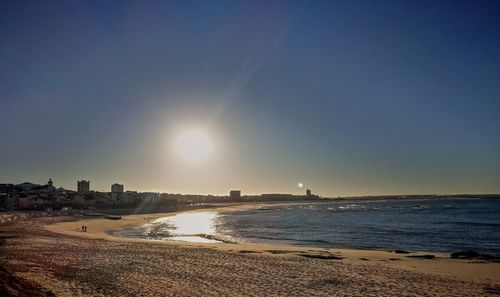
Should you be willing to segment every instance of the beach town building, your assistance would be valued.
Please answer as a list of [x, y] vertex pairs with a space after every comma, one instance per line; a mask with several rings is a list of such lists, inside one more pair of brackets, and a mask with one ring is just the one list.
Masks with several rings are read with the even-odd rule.
[[52, 179], [50, 179], [45, 185], [41, 185], [27, 182], [15, 185], [11, 184], [0, 184], [0, 207], [8, 210], [29, 209], [42, 209], [55, 207], [59, 207], [59, 206], [69, 202], [66, 190], [62, 188], [57, 189], [54, 187]]
[[151, 192], [142, 192], [144, 193], [140, 193], [141, 200], [144, 202], [149, 202], [158, 201], [160, 197], [159, 193]]
[[6, 200], [8, 196], [8, 194], [6, 193], [0, 192], [0, 210], [2, 210], [6, 209]]
[[13, 195], [11, 195], [6, 197], [5, 204], [6, 209], [9, 210], [16, 210], [20, 208], [19, 195], [17, 194]]
[[17, 186], [21, 191], [25, 191], [26, 192], [30, 191], [36, 187], [40, 186], [41, 185], [31, 183], [29, 182], [26, 182], [22, 183], [17, 185]]
[[111, 185], [111, 192], [114, 193], [123, 193], [124, 191], [124, 186], [125, 185], [116, 183]]
[[9, 197], [16, 194], [19, 191], [17, 186], [13, 184], [9, 184], [3, 183], [5, 184], [0, 184], [0, 208], [1, 210], [6, 209], [8, 209], [7, 205], [13, 203], [8, 202]]
[[116, 183], [111, 185], [111, 200], [115, 203], [121, 204], [123, 203], [122, 198], [123, 198], [124, 186], [121, 184]]
[[61, 188], [57, 189], [54, 187], [52, 179], [48, 180], [47, 184], [35, 187], [31, 191], [20, 197], [20, 207], [23, 209], [39, 209], [52, 208], [67, 202], [67, 194], [65, 189]]
[[139, 200], [139, 193], [136, 191], [126, 191], [120, 195], [120, 199], [121, 203], [125, 204], [129, 204]]
[[231, 190], [230, 193], [230, 200], [240, 200], [241, 198], [241, 190]]
[[55, 191], [55, 187], [53, 186], [53, 182], [51, 178], [50, 178], [46, 185], [38, 185], [34, 187], [32, 187], [30, 191], [48, 192], [52, 192]]
[[90, 181], [88, 180], [80, 180], [82, 181], [77, 181], [77, 190], [79, 193], [83, 193], [91, 191], [90, 190]]
[[34, 203], [34, 199], [36, 199], [36, 197], [32, 197], [35, 195], [24, 195], [20, 194], [19, 199], [19, 208], [24, 209], [31, 209]]

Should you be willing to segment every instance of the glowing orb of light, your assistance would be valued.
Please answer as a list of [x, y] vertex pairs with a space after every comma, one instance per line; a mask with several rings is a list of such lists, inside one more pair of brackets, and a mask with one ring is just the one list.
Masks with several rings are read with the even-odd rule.
[[301, 182], [299, 182], [298, 185], [299, 188], [303, 188], [304, 184]]
[[189, 130], [179, 135], [175, 142], [175, 146], [178, 153], [186, 159], [192, 161], [196, 161], [204, 159], [211, 153], [212, 147], [212, 143], [211, 139], [208, 134], [204, 131], [200, 130]]

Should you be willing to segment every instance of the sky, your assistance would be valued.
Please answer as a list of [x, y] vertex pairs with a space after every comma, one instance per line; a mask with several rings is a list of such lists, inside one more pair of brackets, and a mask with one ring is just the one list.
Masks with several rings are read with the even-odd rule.
[[[89, 179], [92, 190], [109, 191], [112, 183], [123, 183], [126, 190], [203, 194], [227, 194], [230, 189], [241, 189], [243, 194], [276, 193], [303, 193], [306, 187], [325, 197], [357, 195], [473, 193], [500, 193], [500, 3], [494, 1], [0, 1], [0, 183], [43, 182], [53, 178], [55, 186], [76, 190], [76, 180]], [[207, 146], [201, 158], [187, 158], [179, 141], [190, 131], [203, 134], [203, 139], [194, 139], [195, 150]]]

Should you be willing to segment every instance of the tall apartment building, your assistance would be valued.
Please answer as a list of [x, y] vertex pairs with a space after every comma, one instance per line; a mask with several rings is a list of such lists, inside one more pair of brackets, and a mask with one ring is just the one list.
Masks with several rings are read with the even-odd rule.
[[111, 185], [111, 192], [116, 193], [123, 193], [124, 191], [124, 185], [116, 183]]
[[77, 191], [81, 193], [85, 192], [89, 192], [90, 190], [90, 182], [89, 180], [85, 181], [86, 180], [80, 180], [82, 181], [77, 181]]

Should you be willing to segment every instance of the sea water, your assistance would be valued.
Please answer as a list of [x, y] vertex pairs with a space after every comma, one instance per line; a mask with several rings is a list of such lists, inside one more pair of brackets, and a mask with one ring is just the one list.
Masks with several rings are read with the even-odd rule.
[[215, 242], [222, 241], [248, 243], [266, 243], [345, 248], [397, 249], [445, 252], [472, 250], [487, 253], [500, 254], [500, 198], [430, 199], [347, 200], [317, 203], [285, 204], [266, 206], [238, 211], [218, 212], [205, 211], [196, 213], [185, 213], [172, 217], [155, 220], [136, 230], [131, 230], [129, 236], [163, 240], [168, 239], [204, 242]]

